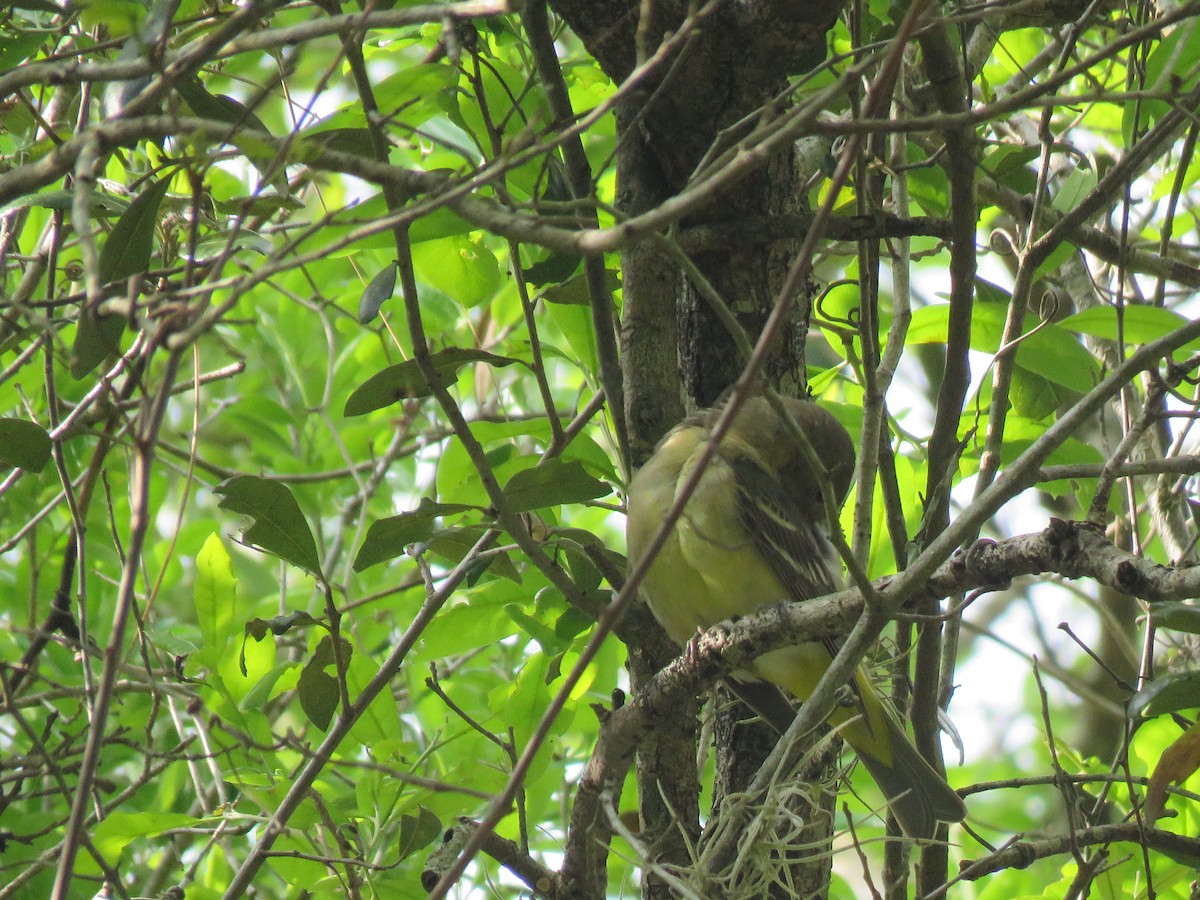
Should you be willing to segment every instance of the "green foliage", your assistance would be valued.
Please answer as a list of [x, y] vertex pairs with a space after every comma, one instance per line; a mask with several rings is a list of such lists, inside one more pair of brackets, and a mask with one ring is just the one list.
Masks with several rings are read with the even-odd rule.
[[[626, 646], [595, 623], [622, 586], [623, 408], [592, 402], [617, 382], [636, 394], [645, 360], [611, 357], [595, 326], [667, 301], [619, 270], [655, 239], [693, 247], [707, 274], [759, 239], [750, 227], [732, 247], [703, 244], [692, 225], [726, 224], [734, 186], [710, 180], [801, 138], [879, 131], [833, 191], [841, 144], [830, 144], [789, 207], [830, 201], [840, 239], [821, 239], [810, 273], [819, 283], [807, 385], [858, 436], [881, 383], [888, 392], [879, 475], [857, 488], [841, 519], [872, 578], [899, 571], [927, 544], [925, 516], [942, 490], [956, 515], [972, 502], [975, 484], [1014, 464], [1132, 354], [1194, 322], [1197, 178], [1195, 104], [1200, 36], [1194, 11], [1104, 13], [1065, 27], [996, 8], [944, 22], [957, 58], [971, 60], [972, 113], [937, 119], [920, 43], [909, 48], [891, 117], [920, 119], [910, 131], [849, 127], [908, 6], [876, 0], [817, 39], [759, 109], [724, 120], [703, 167], [672, 173], [667, 152], [634, 198], [616, 170], [644, 153], [673, 80], [657, 72], [618, 120], [611, 106], [620, 87], [559, 19], [551, 19], [568, 114], [554, 108], [521, 15], [466, 16], [456, 4], [362, 3], [356, 15], [298, 2], [254, 18], [241, 3], [17, 0], [0, 22], [0, 618], [1, 898], [51, 896], [57, 865], [77, 897], [116, 877], [115, 895], [224, 896], [253, 859], [256, 897], [417, 897], [426, 858], [451, 825], [484, 818], [528, 749], [528, 765], [495, 833], [550, 870], [561, 860], [580, 783], [625, 672]], [[991, 783], [968, 798], [974, 832], [993, 845], [1085, 830], [1083, 808], [1118, 822], [1142, 802], [1142, 783], [1195, 715], [1197, 607], [1189, 600], [1151, 605], [1148, 618], [1170, 646], [1159, 668], [1093, 681], [1095, 662], [1045, 635], [1039, 588], [1028, 628], [1013, 623], [1018, 602], [975, 599], [966, 621], [1017, 655], [997, 658], [964, 631], [960, 687], [1002, 693], [1019, 739], [963, 712], [968, 765], [950, 768], [955, 786]], [[1109, 415], [1059, 442], [1016, 505], [987, 520], [982, 537], [1038, 530], [1047, 516], [1083, 517], [1104, 484], [1099, 473], [1131, 421]], [[1196, 860], [1177, 850], [1139, 850], [1126, 834], [1087, 883], [1096, 896], [1187, 896]], [[1081, 879], [1077, 858], [1058, 850], [949, 888], [977, 898], [1062, 896]], [[1153, 478], [1140, 476], [1105, 506], [1148, 555], [1167, 565], [1192, 548], [1167, 548]], [[846, 797], [859, 845], [838, 838], [833, 896], [859, 896], [878, 871], [881, 824], [865, 804]], [[1147, 432], [1195, 401], [1189, 360], [1198, 338], [1126, 382], [1126, 402], [1171, 396]], [[973, 376], [947, 421], [953, 461], [943, 482], [930, 475], [928, 447], [948, 350], [968, 359]], [[1119, 664], [1152, 644], [1099, 600], [1063, 613]], [[968, 334], [953, 333], [951, 247], [974, 241], [981, 255]], [[652, 841], [629, 830], [615, 838], [602, 893], [633, 895]], [[945, 136], [962, 127], [980, 144], [967, 168], [979, 221], [955, 219], [956, 165]], [[480, 856], [461, 882], [462, 895], [526, 896], [511, 870]], [[1195, 794], [1168, 794], [1165, 827], [1183, 838], [1195, 833]], [[951, 862], [966, 865], [991, 851], [956, 827]], [[595, 196], [574, 196], [573, 128]], [[632, 776], [604, 800], [626, 816], [638, 810]], [[670, 203], [670, 176], [722, 211]], [[981, 62], [977, 18], [996, 15], [995, 45]], [[620, 228], [648, 205], [665, 214], [653, 230]], [[1169, 131], [1137, 167], [1118, 169], [1158, 128]], [[1044, 697], [1031, 686], [1035, 653], [1055, 686]], [[1091, 733], [1073, 727], [1098, 708], [1111, 716]], [[895, 353], [896, 374], [875, 370], [874, 352]], [[1056, 225], [1086, 206], [1087, 220], [1060, 234]], [[1113, 713], [1134, 735], [1118, 748]]]

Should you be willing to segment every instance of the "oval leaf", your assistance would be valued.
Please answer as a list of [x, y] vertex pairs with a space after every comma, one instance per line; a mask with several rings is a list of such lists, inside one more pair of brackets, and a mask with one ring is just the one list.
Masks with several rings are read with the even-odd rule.
[[477, 508], [463, 504], [440, 504], [423, 497], [418, 509], [395, 516], [375, 521], [371, 525], [353, 564], [354, 571], [360, 572], [378, 563], [387, 561], [401, 555], [409, 544], [427, 541], [433, 536], [435, 521], [438, 517], [454, 514]]
[[1128, 714], [1131, 719], [1139, 716], [1151, 717], [1168, 713], [1200, 707], [1200, 671], [1193, 671], [1168, 676], [1152, 681], [1135, 694], [1128, 703]]
[[1200, 607], [1184, 602], [1156, 602], [1151, 605], [1150, 612], [1156, 627], [1196, 634], [1200, 634]]
[[[433, 390], [414, 359], [388, 367], [370, 378], [356, 389], [347, 400], [343, 414], [348, 417], [363, 415], [403, 400], [430, 396]], [[504, 367], [520, 361], [512, 358], [499, 356], [485, 351], [465, 348], [450, 348], [431, 355], [434, 368], [445, 377], [452, 378], [463, 365], [474, 362], [483, 362], [496, 367]]]
[[35, 472], [41, 471], [49, 459], [51, 451], [51, 440], [45, 429], [31, 421], [15, 418], [0, 418], [0, 464]]
[[225, 123], [235, 128], [248, 128], [269, 134], [269, 130], [249, 108], [235, 99], [223, 94], [211, 94], [198, 77], [193, 76], [177, 83], [176, 89], [196, 117], [208, 119]]
[[399, 832], [399, 859], [401, 860], [432, 843], [442, 833], [442, 826], [436, 815], [422, 806], [418, 806], [418, 814], [415, 816], [407, 814], [401, 816]]
[[114, 226], [100, 254], [99, 267], [100, 280], [105, 283], [129, 277], [144, 271], [148, 268], [152, 254], [154, 234], [157, 226], [159, 208], [169, 186], [170, 178], [165, 177], [145, 188], [130, 204]]
[[218, 506], [253, 518], [255, 523], [244, 532], [244, 540], [315, 575], [321, 574], [315, 543], [311, 530], [297, 502], [289, 489], [279, 482], [255, 476], [243, 475], [227, 479], [213, 490], [224, 497]]
[[413, 265], [425, 281], [465, 307], [474, 307], [490, 300], [503, 285], [504, 276], [494, 254], [482, 243], [462, 235], [412, 246]]
[[588, 474], [579, 462], [550, 459], [535, 467], [520, 471], [513, 475], [504, 486], [504, 492], [516, 512], [523, 512], [555, 505], [577, 503], [608, 495], [612, 489], [608, 484]]
[[1142, 305], [1128, 305], [1122, 311], [1119, 325], [1116, 307], [1098, 306], [1071, 315], [1058, 322], [1059, 326], [1071, 331], [1109, 340], [1121, 338], [1127, 343], [1136, 344], [1148, 343], [1163, 337], [1187, 324], [1188, 320], [1178, 313], [1170, 310]]
[[397, 274], [397, 264], [393, 262], [378, 273], [371, 281], [365, 290], [360, 301], [358, 320], [360, 324], [365, 325], [374, 320], [384, 302], [391, 298], [394, 292]]
[[89, 309], [84, 309], [81, 313], [72, 347], [70, 366], [70, 371], [73, 378], [79, 380], [86, 376], [110, 355], [117, 355], [120, 351], [120, 341], [126, 322], [124, 317], [116, 314], [101, 316]]

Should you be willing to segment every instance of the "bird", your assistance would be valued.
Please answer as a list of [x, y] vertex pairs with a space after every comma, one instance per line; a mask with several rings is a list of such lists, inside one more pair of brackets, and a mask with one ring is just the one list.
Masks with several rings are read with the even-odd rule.
[[[743, 403], [641, 583], [640, 590], [657, 620], [676, 643], [686, 647], [699, 631], [780, 601], [803, 602], [838, 591], [842, 584], [840, 559], [828, 535], [821, 481], [828, 479], [839, 508], [848, 492], [855, 464], [855, 449], [847, 431], [832, 414], [810, 399], [777, 397], [778, 409], [766, 396], [754, 395]], [[912, 839], [932, 839], [939, 822], [961, 822], [967, 811], [962, 799], [913, 745], [899, 719], [860, 667], [851, 680], [848, 703], [836, 707], [826, 721], [850, 744], [884, 794], [901, 829]], [[689, 416], [668, 432], [630, 483], [627, 498], [627, 552], [631, 569], [640, 562], [697, 463], [721, 412], [721, 405]], [[837, 640], [799, 644], [771, 651], [755, 659], [750, 676], [776, 684], [803, 702], [810, 697], [837, 650]], [[803, 432], [826, 471], [814, 473], [790, 423], [780, 410]]]

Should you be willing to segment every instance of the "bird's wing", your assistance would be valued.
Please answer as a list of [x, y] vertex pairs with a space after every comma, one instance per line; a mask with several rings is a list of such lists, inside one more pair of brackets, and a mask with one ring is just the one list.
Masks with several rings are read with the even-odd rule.
[[838, 582], [831, 567], [829, 542], [817, 530], [817, 525], [809, 521], [775, 477], [754, 460], [746, 456], [738, 456], [728, 461], [734, 476], [736, 508], [743, 526], [762, 557], [793, 600], [798, 601], [813, 599], [836, 591]]
[[[741, 455], [729, 462], [734, 475], [736, 504], [744, 528], [754, 542], [759, 555], [766, 560], [777, 580], [785, 586], [793, 602], [801, 602], [836, 592], [840, 580], [835, 577], [831, 556], [834, 551], [830, 543], [774, 477], [756, 461]], [[861, 670], [850, 680], [851, 708], [859, 714], [867, 736], [884, 736], [885, 730], [880, 717], [886, 716]], [[820, 641], [831, 661], [840, 648], [841, 640], [829, 638]]]

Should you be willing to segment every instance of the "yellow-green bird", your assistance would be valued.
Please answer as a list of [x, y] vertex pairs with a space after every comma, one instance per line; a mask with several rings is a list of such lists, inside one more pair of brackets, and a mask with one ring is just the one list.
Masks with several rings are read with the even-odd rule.
[[[811, 443], [827, 472], [816, 476], [798, 447], [795, 433], [765, 397], [752, 397], [742, 406], [640, 587], [656, 618], [675, 641], [684, 646], [696, 633], [721, 621], [784, 600], [800, 602], [835, 592], [841, 587], [840, 562], [825, 530], [826, 516], [818, 477], [830, 479], [837, 503], [844, 501], [854, 469], [854, 448], [848, 433], [832, 415], [811, 401], [783, 398], [783, 406]], [[827, 720], [854, 749], [887, 798], [900, 827], [912, 838], [932, 838], [938, 822], [960, 821], [967, 814], [962, 799], [918, 752], [895, 716], [859, 668], [853, 682], [854, 703], [836, 708]], [[627, 542], [630, 565], [635, 565], [652, 541], [680, 490], [697, 464], [720, 409], [694, 414], [670, 431], [631, 482], [628, 497]], [[808, 699], [832, 659], [837, 643], [812, 642], [768, 652], [755, 661], [752, 674], [782, 687], [801, 700]]]

